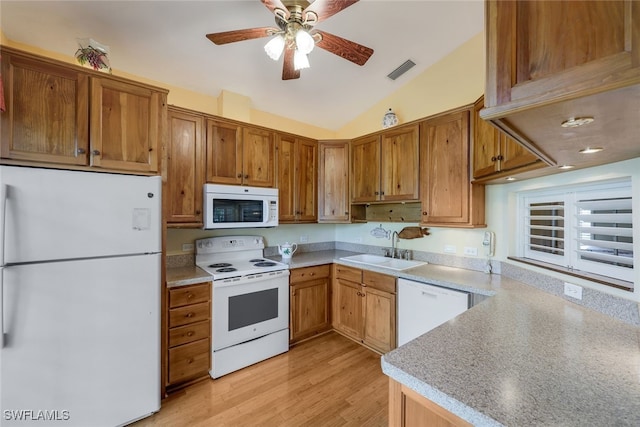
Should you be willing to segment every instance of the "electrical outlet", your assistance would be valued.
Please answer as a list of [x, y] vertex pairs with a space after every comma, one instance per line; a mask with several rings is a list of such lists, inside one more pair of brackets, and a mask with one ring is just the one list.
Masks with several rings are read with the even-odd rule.
[[478, 254], [478, 249], [475, 247], [464, 247], [464, 255], [477, 256]]
[[300, 238], [300, 242], [303, 243], [308, 243], [309, 239], [308, 235], [301, 235]]
[[457, 251], [457, 249], [455, 245], [445, 245], [444, 248], [444, 252], [447, 253], [456, 253]]
[[567, 296], [580, 300], [582, 300], [582, 292], [583, 288], [580, 286], [566, 282], [564, 284], [564, 294]]
[[192, 243], [186, 243], [182, 244], [182, 251], [185, 252], [192, 252], [194, 249], [194, 244]]

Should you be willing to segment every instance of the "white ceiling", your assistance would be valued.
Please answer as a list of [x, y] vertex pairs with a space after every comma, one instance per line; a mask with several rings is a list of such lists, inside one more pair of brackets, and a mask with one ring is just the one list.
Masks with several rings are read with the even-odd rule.
[[[311, 69], [302, 70], [299, 80], [281, 81], [282, 59], [277, 63], [267, 57], [262, 48], [269, 39], [258, 39], [217, 46], [204, 37], [208, 33], [275, 25], [273, 15], [259, 0], [211, 1], [59, 1], [1, 0], [0, 5], [0, 28], [9, 40], [72, 56], [78, 47], [77, 38], [91, 38], [110, 47], [109, 59], [114, 69], [217, 97], [222, 89], [250, 97], [253, 108], [331, 130], [337, 130], [407, 83], [431, 65], [483, 30], [483, 0], [424, 0], [402, 1], [362, 0], [317, 25], [318, 29], [343, 37], [374, 49], [374, 55], [361, 67], [321, 49], [315, 49], [310, 55]], [[394, 82], [385, 77], [408, 58], [418, 65]]]

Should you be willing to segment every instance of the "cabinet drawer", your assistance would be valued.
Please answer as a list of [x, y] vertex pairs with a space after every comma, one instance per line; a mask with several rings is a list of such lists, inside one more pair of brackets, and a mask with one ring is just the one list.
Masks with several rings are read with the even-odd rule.
[[210, 334], [210, 325], [209, 321], [203, 321], [201, 322], [195, 323], [170, 329], [169, 334], [169, 347], [173, 347], [184, 344], [200, 340], [205, 338], [209, 338]]
[[290, 271], [290, 283], [296, 283], [313, 279], [321, 278], [325, 278], [330, 276], [330, 266], [328, 263], [327, 265], [323, 265], [311, 267], [294, 269]]
[[336, 264], [335, 266], [336, 278], [358, 283], [361, 283], [362, 279], [362, 270], [357, 268]]
[[396, 294], [396, 281], [395, 277], [371, 271], [364, 270], [362, 283], [367, 286], [386, 292]]
[[202, 321], [209, 319], [211, 314], [209, 301], [205, 303], [195, 304], [169, 310], [169, 328], [180, 326]]
[[169, 349], [169, 383], [175, 383], [201, 375], [205, 375], [209, 369], [210, 363], [210, 342], [207, 338], [202, 340]]
[[210, 297], [210, 283], [203, 283], [205, 284], [200, 284], [175, 288], [169, 289], [169, 308], [173, 308], [181, 306], [209, 301]]

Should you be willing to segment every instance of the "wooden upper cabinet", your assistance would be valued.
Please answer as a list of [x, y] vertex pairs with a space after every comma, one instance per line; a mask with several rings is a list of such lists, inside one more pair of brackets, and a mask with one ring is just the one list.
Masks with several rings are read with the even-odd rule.
[[169, 131], [167, 176], [168, 200], [167, 222], [174, 225], [202, 227], [203, 221], [202, 212], [203, 202], [203, 185], [205, 181], [204, 172], [205, 167], [204, 124], [205, 120], [201, 114], [170, 108], [169, 113]]
[[273, 187], [275, 182], [274, 175], [274, 160], [275, 144], [273, 132], [257, 128], [243, 127], [242, 149], [243, 159], [242, 163], [243, 167], [243, 184], [251, 186], [268, 187]]
[[378, 134], [352, 140], [352, 202], [357, 203], [377, 201], [395, 201], [418, 200], [419, 140], [419, 125], [411, 125], [391, 129]]
[[[485, 106], [481, 113], [483, 119], [489, 120], [549, 165], [571, 165], [577, 168], [595, 166], [640, 156], [640, 145], [637, 138], [637, 107], [640, 94], [640, 3], [636, 0], [601, 1], [597, 0], [575, 1], [487, 0], [485, 14], [487, 64]], [[591, 124], [568, 129], [560, 125], [571, 119], [586, 117], [596, 119]], [[603, 151], [596, 156], [583, 156], [579, 150], [590, 146], [603, 147]], [[550, 168], [538, 174], [551, 173], [555, 168]]]
[[317, 222], [318, 192], [317, 193], [318, 174], [318, 145], [316, 141], [297, 138], [298, 147], [296, 173], [298, 186], [297, 187], [297, 209], [299, 222]]
[[463, 226], [468, 227], [485, 226], [484, 185], [470, 183], [469, 144], [469, 128], [470, 110], [462, 110], [453, 112], [422, 122], [420, 134], [421, 178], [422, 224], [429, 225]]
[[4, 84], [6, 111], [0, 114], [1, 122], [1, 132], [0, 157], [8, 159], [84, 166], [88, 164], [89, 128], [89, 77], [78, 69], [39, 60], [2, 50], [2, 76]]
[[317, 191], [318, 149], [315, 141], [288, 135], [278, 134], [276, 138], [276, 153], [277, 187], [279, 191], [279, 222], [315, 222], [317, 218]]
[[104, 78], [92, 77], [91, 92], [91, 125], [90, 129], [91, 141], [91, 165], [104, 168], [144, 172], [157, 172], [159, 164], [159, 143], [162, 132], [160, 125], [166, 121], [166, 115], [162, 118], [161, 113], [166, 106], [166, 95], [145, 87]]
[[419, 200], [419, 125], [410, 125], [386, 131], [381, 136], [381, 189], [380, 200], [391, 201]]
[[318, 222], [339, 223], [346, 223], [350, 222], [349, 174], [349, 141], [319, 141], [319, 148], [318, 208]]
[[547, 166], [538, 157], [523, 146], [480, 117], [479, 113], [484, 104], [482, 96], [474, 105], [473, 116], [474, 130], [472, 168], [474, 179], [489, 179], [502, 178], [523, 172]]
[[486, 21], [488, 49], [486, 106], [491, 107], [512, 102], [543, 102], [566, 97], [580, 92], [602, 90], [598, 86], [620, 87], [626, 81], [637, 81], [640, 71], [640, 4], [636, 1], [535, 1], [527, 0], [517, 1], [487, 0], [486, 5]]
[[207, 182], [225, 184], [240, 185], [243, 181], [242, 147], [241, 130], [238, 125], [221, 121], [210, 120], [207, 120], [206, 153], [207, 158], [206, 165], [206, 178]]
[[159, 152], [162, 147], [167, 117], [166, 92], [161, 89], [94, 72], [72, 65], [3, 47], [2, 56], [2, 73], [5, 85], [7, 111], [1, 115], [2, 127], [1, 158], [23, 162], [49, 163], [80, 168], [88, 166], [111, 170], [142, 173], [158, 173], [160, 158]]
[[351, 171], [352, 183], [351, 199], [353, 203], [376, 201], [380, 199], [380, 135], [374, 135], [356, 139], [351, 142]]

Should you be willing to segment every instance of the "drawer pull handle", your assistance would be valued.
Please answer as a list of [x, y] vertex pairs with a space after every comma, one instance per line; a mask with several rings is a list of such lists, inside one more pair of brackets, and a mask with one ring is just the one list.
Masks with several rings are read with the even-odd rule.
[[192, 299], [194, 296], [194, 294], [190, 293], [187, 295], [187, 299]]
[[187, 363], [190, 364], [194, 362], [194, 360], [195, 359], [191, 358], [189, 359], [188, 359]]
[[194, 317], [195, 314], [192, 312], [188, 312], [190, 313], [187, 313], [185, 317], [190, 318]]
[[188, 331], [186, 335], [189, 337], [192, 337], [194, 334], [194, 332], [192, 331]]

